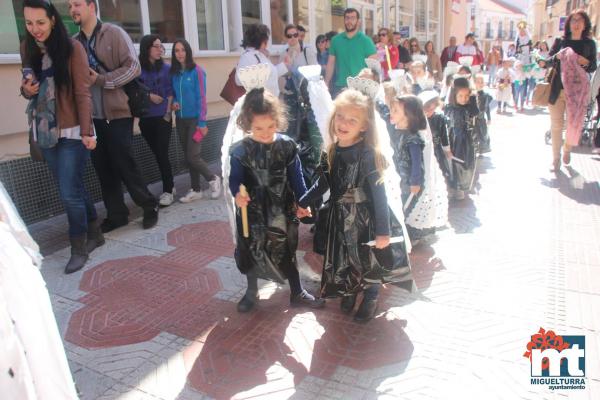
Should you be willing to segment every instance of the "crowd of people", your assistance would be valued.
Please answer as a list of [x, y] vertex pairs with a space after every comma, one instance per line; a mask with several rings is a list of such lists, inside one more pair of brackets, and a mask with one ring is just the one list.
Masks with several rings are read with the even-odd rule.
[[[138, 57], [129, 36], [118, 26], [99, 20], [96, 0], [69, 0], [70, 15], [81, 31], [70, 39], [55, 7], [45, 0], [24, 0], [27, 35], [22, 47], [23, 72], [22, 93], [29, 100], [28, 113], [31, 127], [30, 143], [39, 147], [56, 181], [68, 216], [72, 255], [64, 271], [69, 274], [83, 268], [90, 252], [104, 243], [103, 234], [128, 223], [129, 211], [123, 199], [122, 184], [126, 186], [134, 202], [144, 210], [143, 227], [147, 229], [157, 224], [159, 207], [172, 204], [176, 196], [168, 153], [174, 111], [176, 128], [190, 172], [190, 191], [179, 200], [188, 203], [204, 197], [203, 182], [211, 198], [218, 198], [224, 189], [231, 212], [237, 267], [247, 278], [247, 291], [238, 304], [238, 312], [249, 312], [257, 302], [258, 278], [290, 283], [290, 305], [322, 308], [327, 297], [342, 297], [341, 310], [351, 314], [361, 291], [364, 296], [353, 319], [364, 323], [375, 316], [380, 284], [391, 283], [412, 291], [409, 249], [446, 225], [449, 200], [462, 200], [477, 190], [477, 160], [492, 149], [488, 131], [494, 89], [499, 113], [511, 106], [521, 112], [531, 99], [533, 88], [551, 65], [555, 71], [549, 101], [551, 105], [554, 169], [560, 166], [560, 149], [567, 164], [578, 126], [570, 109], [582, 87], [572, 84], [571, 76], [596, 70], [596, 48], [589, 36], [589, 19], [583, 11], [573, 12], [566, 21], [565, 37], [555, 42], [549, 51], [544, 42], [533, 45], [524, 24], [520, 28], [513, 55], [494, 45], [485, 58], [471, 33], [458, 46], [454, 37], [438, 57], [431, 40], [422, 47], [416, 37], [402, 41], [401, 33], [382, 28], [373, 39], [359, 30], [360, 13], [351, 7], [344, 11], [344, 32], [318, 35], [313, 45], [304, 41], [305, 28], [290, 24], [282, 29], [287, 46], [275, 63], [267, 50], [271, 32], [265, 24], [248, 25], [242, 41], [243, 51], [236, 67], [235, 83], [246, 90], [233, 107], [223, 146], [223, 178], [213, 173], [201, 156], [202, 140], [207, 134], [206, 71], [194, 61], [189, 43], [182, 38], [173, 43], [170, 64], [164, 60], [164, 48], [158, 35], [143, 36]], [[325, 255], [320, 293], [311, 294], [302, 287], [296, 261], [299, 221], [314, 225], [315, 251]], [[132, 153], [133, 118], [139, 116], [139, 128], [159, 164], [163, 188], [158, 200], [147, 188]], [[101, 186], [107, 217], [101, 224], [83, 183], [83, 169], [90, 155]], [[149, 103], [140, 116], [132, 99], [139, 88], [147, 88]], [[561, 145], [566, 109], [567, 113], [567, 144]], [[483, 70], [488, 69], [487, 86]]]

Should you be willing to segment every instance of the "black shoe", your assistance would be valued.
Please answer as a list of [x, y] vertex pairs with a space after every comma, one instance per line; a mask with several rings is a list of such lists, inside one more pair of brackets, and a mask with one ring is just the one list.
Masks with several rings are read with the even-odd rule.
[[158, 207], [149, 210], [145, 210], [144, 212], [143, 221], [143, 229], [149, 229], [153, 227], [157, 224], [158, 218]]
[[341, 301], [340, 305], [342, 312], [347, 313], [345, 314], [350, 314], [353, 310], [356, 302], [357, 296], [356, 294], [352, 295], [348, 295], [343, 297]]
[[98, 220], [88, 221], [87, 242], [86, 246], [88, 254], [98, 247], [99, 247], [105, 244], [105, 239], [102, 233], [102, 231]]
[[127, 225], [128, 223], [127, 219], [126, 219], [122, 221], [111, 221], [107, 218], [108, 219], [104, 219], [100, 227], [102, 233], [107, 233], [120, 227], [123, 226]]
[[309, 293], [305, 290], [296, 295], [290, 295], [290, 305], [293, 307], [300, 307], [319, 308], [323, 308], [325, 305], [325, 299], [317, 298]]
[[377, 300], [366, 300], [364, 298], [358, 309], [354, 317], [354, 321], [359, 322], [367, 322], [374, 317], [377, 310]]
[[238, 303], [237, 306], [237, 311], [241, 313], [245, 313], [250, 311], [255, 305], [258, 299], [258, 296], [256, 295], [253, 296], [246, 293]]
[[88, 259], [88, 253], [86, 247], [86, 234], [69, 238], [71, 245], [71, 256], [65, 268], [65, 274], [70, 274], [78, 271], [83, 268]]

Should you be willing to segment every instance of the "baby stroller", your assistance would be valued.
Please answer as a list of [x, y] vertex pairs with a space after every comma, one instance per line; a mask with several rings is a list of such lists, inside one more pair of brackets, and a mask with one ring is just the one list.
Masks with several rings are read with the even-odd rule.
[[[600, 126], [600, 122], [595, 117], [599, 111], [597, 109], [597, 103], [596, 98], [600, 89], [600, 74], [597, 70], [592, 76], [590, 82], [590, 94], [581, 135], [579, 143], [579, 146], [587, 146], [591, 147], [594, 141], [594, 138]], [[545, 134], [545, 144], [551, 144], [551, 132], [549, 129]]]

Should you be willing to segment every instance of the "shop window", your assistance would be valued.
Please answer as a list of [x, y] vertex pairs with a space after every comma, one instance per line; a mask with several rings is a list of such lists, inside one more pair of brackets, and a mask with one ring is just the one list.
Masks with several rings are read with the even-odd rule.
[[184, 30], [182, 4], [181, 0], [148, 0], [150, 30], [151, 34], [159, 35], [164, 42], [173, 43], [176, 39], [185, 37]]
[[287, 42], [284, 33], [285, 26], [288, 24], [288, 17], [289, 13], [287, 0], [270, 0], [271, 26], [271, 34], [272, 44], [276, 45], [281, 44], [286, 44]]
[[141, 12], [139, 0], [119, 0], [111, 1], [101, 0], [99, 3], [99, 10], [102, 21], [112, 23], [121, 27], [129, 34], [133, 42], [138, 43], [143, 35]]
[[224, 50], [224, 37], [222, 11], [221, 3], [211, 0], [196, 0], [196, 9], [198, 29], [199, 49], [202, 50]]

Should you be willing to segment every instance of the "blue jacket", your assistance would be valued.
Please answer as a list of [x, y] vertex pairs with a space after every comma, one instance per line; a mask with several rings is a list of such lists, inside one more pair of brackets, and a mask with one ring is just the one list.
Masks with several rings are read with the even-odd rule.
[[201, 67], [197, 65], [194, 69], [186, 70], [173, 75], [171, 79], [174, 93], [174, 101], [180, 104], [180, 110], [176, 112], [177, 117], [182, 118], [198, 118], [198, 127], [206, 127], [207, 104], [206, 99], [206, 71]]

